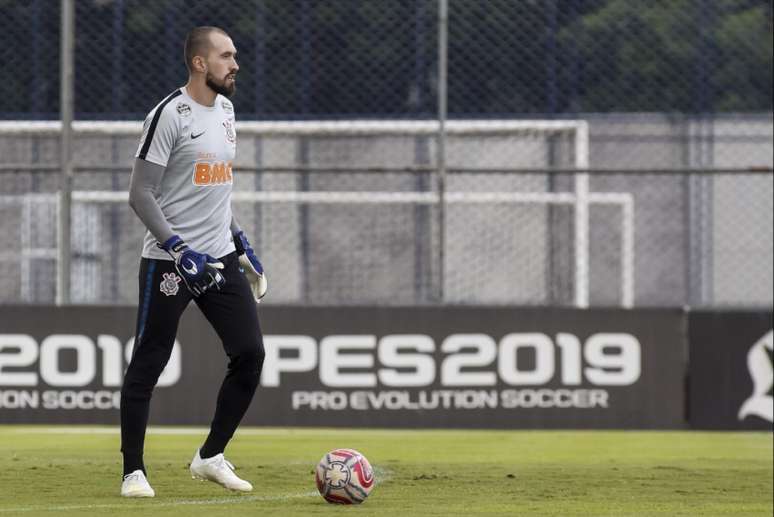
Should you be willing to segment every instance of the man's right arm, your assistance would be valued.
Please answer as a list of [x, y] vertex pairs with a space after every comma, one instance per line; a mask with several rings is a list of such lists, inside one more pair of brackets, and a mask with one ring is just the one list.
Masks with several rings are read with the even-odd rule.
[[159, 187], [162, 180], [165, 167], [142, 159], [136, 158], [130, 180], [129, 204], [140, 219], [159, 243], [159, 247], [168, 253], [174, 261], [176, 270], [180, 275], [189, 291], [197, 297], [214, 288], [219, 290], [225, 282], [224, 276], [217, 270], [224, 268], [223, 264], [208, 255], [191, 250], [179, 236], [174, 234], [155, 197], [155, 193]]
[[129, 204], [140, 219], [159, 243], [166, 243], [174, 234], [161, 209], [156, 199], [155, 194], [161, 183], [165, 167], [153, 163], [136, 157], [130, 179]]

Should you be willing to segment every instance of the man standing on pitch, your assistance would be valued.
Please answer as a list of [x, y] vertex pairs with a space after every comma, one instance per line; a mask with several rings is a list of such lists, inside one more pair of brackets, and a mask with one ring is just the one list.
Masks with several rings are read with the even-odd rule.
[[171, 354], [180, 316], [193, 299], [222, 340], [229, 361], [227, 374], [220, 388], [209, 435], [192, 460], [189, 471], [196, 478], [211, 480], [231, 490], [251, 491], [253, 485], [235, 475], [233, 466], [222, 455], [254, 396], [265, 356], [255, 303], [266, 293], [266, 282], [261, 265], [231, 212], [232, 166], [236, 148], [234, 105], [226, 98], [234, 93], [238, 68], [234, 43], [224, 31], [215, 27], [197, 27], [185, 39], [185, 60], [190, 76], [187, 84], [171, 93], [152, 110], [146, 119], [130, 182], [130, 205], [147, 228], [139, 273], [140, 294], [135, 345], [121, 393], [121, 436], [124, 467], [121, 495], [127, 497], [152, 497], [156, 494], [147, 480], [143, 457], [144, 442], [152, 391]]

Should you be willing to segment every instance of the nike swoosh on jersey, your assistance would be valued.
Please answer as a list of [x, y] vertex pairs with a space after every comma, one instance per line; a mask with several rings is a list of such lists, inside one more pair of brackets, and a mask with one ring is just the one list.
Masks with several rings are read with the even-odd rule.
[[197, 134], [191, 133], [191, 139], [195, 139], [202, 135], [207, 131], [205, 130]]

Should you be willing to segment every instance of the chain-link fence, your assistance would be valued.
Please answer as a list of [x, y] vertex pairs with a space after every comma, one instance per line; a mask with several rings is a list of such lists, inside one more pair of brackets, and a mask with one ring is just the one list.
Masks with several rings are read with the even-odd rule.
[[[691, 154], [670, 149], [670, 142], [620, 141], [616, 147], [631, 146], [632, 165], [652, 163], [654, 172], [600, 170], [595, 164], [613, 160], [594, 136], [615, 127], [618, 121], [591, 123], [587, 266], [578, 266], [577, 174], [569, 172], [577, 162], [578, 136], [566, 122], [552, 131], [534, 121], [523, 127], [490, 120], [484, 133], [481, 122], [455, 122], [449, 127], [444, 256], [438, 254], [440, 233], [435, 162], [436, 143], [422, 123], [352, 122], [335, 125], [314, 123], [240, 125], [240, 153], [235, 172], [235, 214], [252, 237], [272, 278], [272, 303], [353, 304], [479, 303], [488, 304], [575, 305], [580, 279], [586, 282], [591, 305], [766, 305], [772, 302], [772, 173], [701, 171], [675, 173], [650, 157]], [[76, 141], [72, 249], [73, 300], [88, 303], [133, 303], [137, 290], [134, 270], [144, 229], [126, 204], [127, 170], [140, 128], [103, 124], [103, 135], [79, 129]], [[31, 134], [15, 138], [37, 152], [39, 172], [6, 166], [0, 202], [3, 212], [3, 301], [52, 301], [56, 252], [56, 132], [30, 127]], [[720, 150], [748, 143], [731, 141], [716, 144]], [[752, 164], [763, 157], [748, 153]]]
[[[438, 0], [242, 0], [226, 2], [211, 0], [76, 0], [75, 118], [94, 119], [136, 119], [144, 116], [159, 100], [186, 79], [181, 46], [187, 30], [196, 25], [224, 26], [234, 39], [242, 68], [234, 100], [241, 119], [390, 117], [432, 118], [437, 112]], [[491, 117], [608, 112], [667, 112], [672, 113], [771, 112], [772, 97], [772, 5], [770, 0], [662, 0], [643, 2], [625, 0], [450, 0], [448, 18], [448, 112], [454, 116]], [[59, 118], [59, 0], [0, 0], [0, 54], [8, 72], [0, 85], [0, 116], [4, 118]]]
[[[625, 0], [449, 1], [448, 26], [439, 21], [439, 0], [292, 0], [197, 1], [75, 0], [75, 119], [137, 121], [186, 78], [181, 45], [188, 29], [202, 24], [223, 26], [234, 39], [241, 69], [234, 101], [239, 122], [235, 212], [259, 250], [271, 279], [270, 303], [375, 304], [450, 303], [572, 305], [585, 296], [591, 305], [772, 305], [772, 174], [749, 171], [772, 168], [772, 8], [769, 0], [690, 0], [639, 2]], [[0, 143], [0, 255], [0, 302], [51, 302], [55, 298], [57, 199], [60, 152], [57, 128], [30, 121], [59, 119], [60, 1], [0, 0], [0, 54], [8, 72], [0, 85]], [[135, 123], [107, 125], [100, 131], [78, 130], [72, 153], [76, 167], [71, 244], [72, 301], [91, 303], [136, 303], [135, 274], [143, 227], [123, 200], [139, 132]], [[444, 192], [438, 191], [438, 91], [446, 78], [449, 117], [469, 130], [450, 130], [444, 156], [449, 169]], [[448, 77], [439, 76], [439, 32], [448, 33]], [[249, 121], [287, 121], [289, 129], [250, 127]], [[478, 122], [502, 128], [486, 135], [471, 130]], [[574, 173], [589, 167], [588, 196], [582, 196], [585, 178]], [[550, 122], [588, 130], [545, 130]], [[372, 121], [369, 131], [356, 130], [365, 118]]]

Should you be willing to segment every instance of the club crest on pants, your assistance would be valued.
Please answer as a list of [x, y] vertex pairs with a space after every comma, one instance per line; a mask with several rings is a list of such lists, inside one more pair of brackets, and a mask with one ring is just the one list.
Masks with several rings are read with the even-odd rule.
[[160, 291], [167, 296], [172, 296], [177, 294], [179, 290], [179, 284], [183, 279], [175, 273], [163, 273], [163, 279], [160, 285]]

